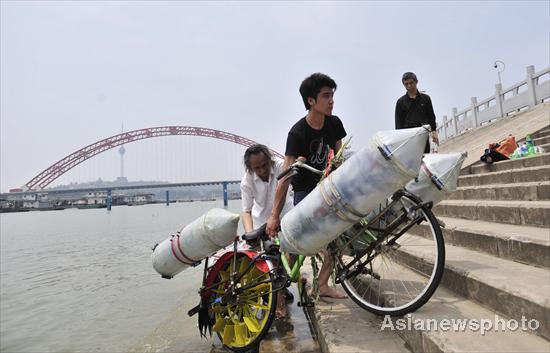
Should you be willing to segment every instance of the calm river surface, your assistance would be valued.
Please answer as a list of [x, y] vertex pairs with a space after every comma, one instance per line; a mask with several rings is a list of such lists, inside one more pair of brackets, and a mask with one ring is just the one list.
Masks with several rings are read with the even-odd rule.
[[[186, 352], [205, 352], [210, 350], [213, 340], [199, 339], [195, 317], [188, 318], [186, 312], [198, 303], [197, 290], [201, 283], [202, 267], [187, 270], [170, 280], [163, 279], [153, 270], [150, 259], [151, 247], [210, 209], [223, 206], [222, 201], [177, 203], [167, 206], [160, 204], [130, 207], [126, 206], [113, 207], [111, 213], [103, 209], [15, 213], [0, 215], [1, 253], [0, 272], [0, 352], [102, 352], [165, 351], [174, 346], [175, 336]], [[230, 201], [228, 210], [239, 213], [240, 201]]]

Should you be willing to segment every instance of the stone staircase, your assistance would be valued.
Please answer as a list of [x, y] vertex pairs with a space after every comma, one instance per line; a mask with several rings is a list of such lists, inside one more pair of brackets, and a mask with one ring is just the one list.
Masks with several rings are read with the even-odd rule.
[[[350, 299], [342, 300], [319, 300], [311, 310], [310, 321], [324, 353], [422, 352], [550, 352], [550, 148], [549, 103], [544, 103], [519, 116], [504, 119], [497, 124], [482, 127], [452, 139], [439, 149], [441, 153], [467, 150], [470, 155], [465, 162], [470, 165], [462, 171], [457, 192], [434, 208], [436, 216], [446, 224], [443, 230], [446, 247], [446, 259], [445, 272], [440, 285], [428, 303], [415, 312], [402, 319], [412, 323], [421, 323], [466, 320], [479, 323], [484, 321], [498, 325], [483, 333], [481, 329], [437, 330], [412, 325], [403, 330], [382, 329], [384, 318], [365, 311]], [[511, 131], [517, 136], [521, 136], [539, 129], [533, 136], [535, 144], [544, 148], [548, 152], [538, 156], [486, 165], [475, 163], [487, 144], [504, 137]], [[402, 271], [408, 271], [411, 279], [418, 275], [425, 263], [434, 263], [433, 254], [423, 253], [422, 248], [408, 247], [402, 257]], [[421, 243], [423, 236], [429, 235], [427, 225], [422, 224], [411, 229], [409, 236]], [[310, 266], [304, 266], [306, 277], [312, 277]], [[533, 325], [533, 329], [521, 330], [523, 323]], [[505, 326], [514, 322], [508, 320], [515, 320], [519, 328]]]
[[[475, 164], [463, 170], [459, 180], [459, 188], [452, 196], [435, 207], [435, 213], [446, 225], [443, 231], [446, 244], [446, 262], [445, 271], [440, 287], [426, 305], [412, 315], [412, 319], [470, 319], [495, 321], [495, 315], [504, 320], [514, 319], [520, 324], [519, 329], [492, 330], [484, 335], [467, 330], [463, 332], [421, 330], [401, 331], [401, 336], [413, 352], [550, 352], [550, 152], [534, 157], [500, 162], [490, 165]], [[533, 134], [535, 144], [550, 151], [550, 125]], [[537, 330], [521, 331], [522, 319], [526, 322], [537, 320]], [[428, 231], [425, 225], [414, 229], [417, 237]], [[421, 261], [431, 261], [420, 254], [411, 254]]]

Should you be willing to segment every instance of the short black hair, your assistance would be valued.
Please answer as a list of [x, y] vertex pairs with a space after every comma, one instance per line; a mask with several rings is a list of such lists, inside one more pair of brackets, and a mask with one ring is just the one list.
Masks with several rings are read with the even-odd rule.
[[262, 153], [273, 163], [273, 160], [271, 152], [268, 147], [262, 144], [254, 144], [247, 148], [244, 155], [243, 161], [247, 172], [251, 173], [253, 172], [251, 169], [250, 163], [250, 159], [251, 155]]
[[311, 97], [316, 99], [320, 91], [323, 87], [328, 87], [336, 91], [337, 85], [333, 79], [327, 75], [320, 73], [315, 73], [304, 79], [300, 86], [299, 91], [302, 97], [306, 110], [308, 110], [311, 108], [307, 100], [307, 98]]
[[417, 77], [413, 72], [405, 72], [402, 77], [402, 82], [403, 84], [406, 80], [413, 79], [413, 81], [418, 82]]

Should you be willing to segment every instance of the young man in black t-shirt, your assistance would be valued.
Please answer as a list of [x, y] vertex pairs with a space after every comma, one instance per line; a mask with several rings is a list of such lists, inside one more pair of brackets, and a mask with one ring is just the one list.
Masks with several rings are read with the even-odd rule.
[[[346, 132], [340, 119], [332, 114], [334, 102], [333, 96], [337, 86], [334, 80], [328, 76], [320, 73], [315, 73], [305, 79], [300, 86], [300, 93], [308, 114], [294, 125], [288, 133], [283, 171], [287, 169], [294, 163], [298, 157], [305, 157], [307, 164], [317, 169], [323, 170], [326, 166], [330, 147], [336, 152], [342, 145], [341, 139], [346, 136]], [[276, 236], [280, 227], [280, 214], [284, 204], [284, 196], [287, 192], [289, 185], [289, 179], [279, 181], [277, 188], [271, 215], [267, 223], [267, 235]], [[294, 176], [292, 182], [294, 193], [294, 205], [298, 203], [314, 189], [320, 177], [304, 169], [300, 169], [298, 175]], [[319, 290], [321, 296], [336, 298], [346, 298], [345, 294], [329, 286], [328, 282], [332, 269], [332, 259], [325, 255], [323, 265], [319, 274]]]

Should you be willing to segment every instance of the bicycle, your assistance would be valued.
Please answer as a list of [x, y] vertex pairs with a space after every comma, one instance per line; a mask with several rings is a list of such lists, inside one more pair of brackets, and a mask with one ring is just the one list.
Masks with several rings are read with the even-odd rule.
[[[328, 254], [334, 258], [335, 282], [341, 284], [351, 299], [363, 308], [378, 315], [400, 316], [418, 309], [428, 301], [435, 291], [442, 277], [445, 258], [444, 241], [439, 223], [431, 211], [432, 202], [425, 202], [404, 190], [398, 190], [383, 206], [353, 226], [328, 245]], [[298, 284], [299, 306], [306, 308], [314, 305], [307, 294], [305, 281], [301, 278], [300, 269], [306, 257], [300, 254], [292, 266], [281, 252], [276, 239], [271, 239], [265, 235], [265, 225], [258, 229], [235, 238], [232, 250], [225, 253], [211, 267], [207, 258], [204, 266], [202, 287], [199, 291], [201, 302], [188, 312], [189, 317], [199, 313], [199, 329], [202, 336], [215, 331], [225, 347], [235, 352], [243, 352], [257, 346], [269, 330], [274, 318], [279, 291], [294, 282]], [[295, 174], [298, 168], [306, 168], [320, 175], [324, 172], [312, 168], [299, 159], [277, 179]], [[243, 240], [250, 242], [260, 241], [261, 250], [238, 250], [238, 243]], [[428, 224], [427, 228], [416, 227], [424, 222]]]

